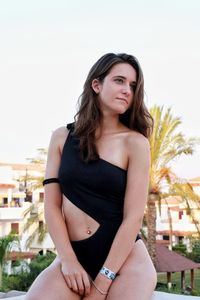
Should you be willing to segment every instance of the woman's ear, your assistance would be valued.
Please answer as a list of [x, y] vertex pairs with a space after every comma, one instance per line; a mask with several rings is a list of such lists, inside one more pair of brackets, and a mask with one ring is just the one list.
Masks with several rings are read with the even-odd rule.
[[100, 91], [100, 83], [98, 79], [94, 79], [92, 82], [91, 86], [95, 93], [98, 94]]

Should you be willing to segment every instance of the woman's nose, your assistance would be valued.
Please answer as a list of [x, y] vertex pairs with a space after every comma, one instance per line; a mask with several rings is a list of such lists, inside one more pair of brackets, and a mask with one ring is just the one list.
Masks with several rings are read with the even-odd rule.
[[128, 95], [131, 94], [131, 89], [130, 85], [126, 85], [125, 87], [124, 85], [123, 92], [123, 93]]

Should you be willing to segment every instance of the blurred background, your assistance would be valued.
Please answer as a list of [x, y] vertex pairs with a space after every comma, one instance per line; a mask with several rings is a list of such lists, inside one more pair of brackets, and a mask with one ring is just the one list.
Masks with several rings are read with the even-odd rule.
[[[126, 52], [134, 55], [139, 59], [144, 73], [146, 98], [145, 99], [148, 109], [155, 104], [166, 107], [172, 107], [173, 116], [181, 117], [182, 123], [179, 129], [187, 136], [199, 136], [199, 102], [200, 98], [199, 81], [200, 57], [200, 0], [162, 0], [129, 0], [120, 1], [112, 0], [106, 1], [82, 0], [67, 1], [37, 0], [33, 1], [21, 0], [0, 0], [0, 99], [1, 103], [0, 126], [0, 162], [7, 162], [20, 163], [26, 162], [26, 158], [34, 156], [37, 148], [47, 148], [53, 129], [72, 121], [75, 113], [77, 100], [82, 91], [84, 81], [91, 66], [102, 55], [108, 52]], [[197, 145], [195, 155], [181, 158], [174, 165], [174, 170], [179, 177], [186, 178], [193, 178], [199, 176], [200, 148]]]

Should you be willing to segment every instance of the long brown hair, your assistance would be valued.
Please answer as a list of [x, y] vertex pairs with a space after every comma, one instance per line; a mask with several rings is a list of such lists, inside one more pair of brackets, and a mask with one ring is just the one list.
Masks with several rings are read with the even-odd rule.
[[98, 159], [99, 157], [95, 144], [95, 134], [96, 130], [101, 124], [102, 118], [103, 116], [100, 107], [98, 96], [94, 91], [92, 87], [92, 80], [97, 79], [102, 82], [113, 66], [120, 63], [129, 63], [135, 70], [137, 75], [135, 91], [134, 92], [134, 98], [131, 107], [124, 113], [119, 115], [119, 120], [126, 126], [131, 129], [139, 132], [148, 138], [152, 132], [153, 124], [153, 120], [144, 103], [144, 82], [142, 70], [138, 61], [134, 56], [123, 53], [117, 54], [109, 53], [102, 56], [93, 66], [90, 70], [84, 85], [83, 91], [78, 100], [78, 111], [74, 117], [75, 123], [74, 134], [78, 136], [79, 140], [79, 146], [81, 154], [81, 158], [86, 162]]

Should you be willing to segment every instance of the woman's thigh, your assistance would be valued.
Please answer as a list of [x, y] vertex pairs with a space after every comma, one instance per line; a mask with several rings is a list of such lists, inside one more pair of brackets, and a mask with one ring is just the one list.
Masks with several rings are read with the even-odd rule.
[[25, 300], [42, 300], [46, 299], [51, 300], [77, 300], [81, 299], [81, 297], [75, 293], [70, 290], [67, 285], [61, 272], [60, 263], [58, 259], [59, 258], [56, 258], [51, 265], [42, 272], [40, 274], [36, 279], [30, 288], [26, 295]]
[[119, 274], [113, 282], [109, 291], [109, 293], [106, 299], [109, 300], [123, 299], [130, 300], [149, 300], [156, 285], [157, 279], [157, 275], [155, 269], [145, 246], [142, 240], [138, 240], [134, 245], [132, 250], [130, 254], [121, 268]]

